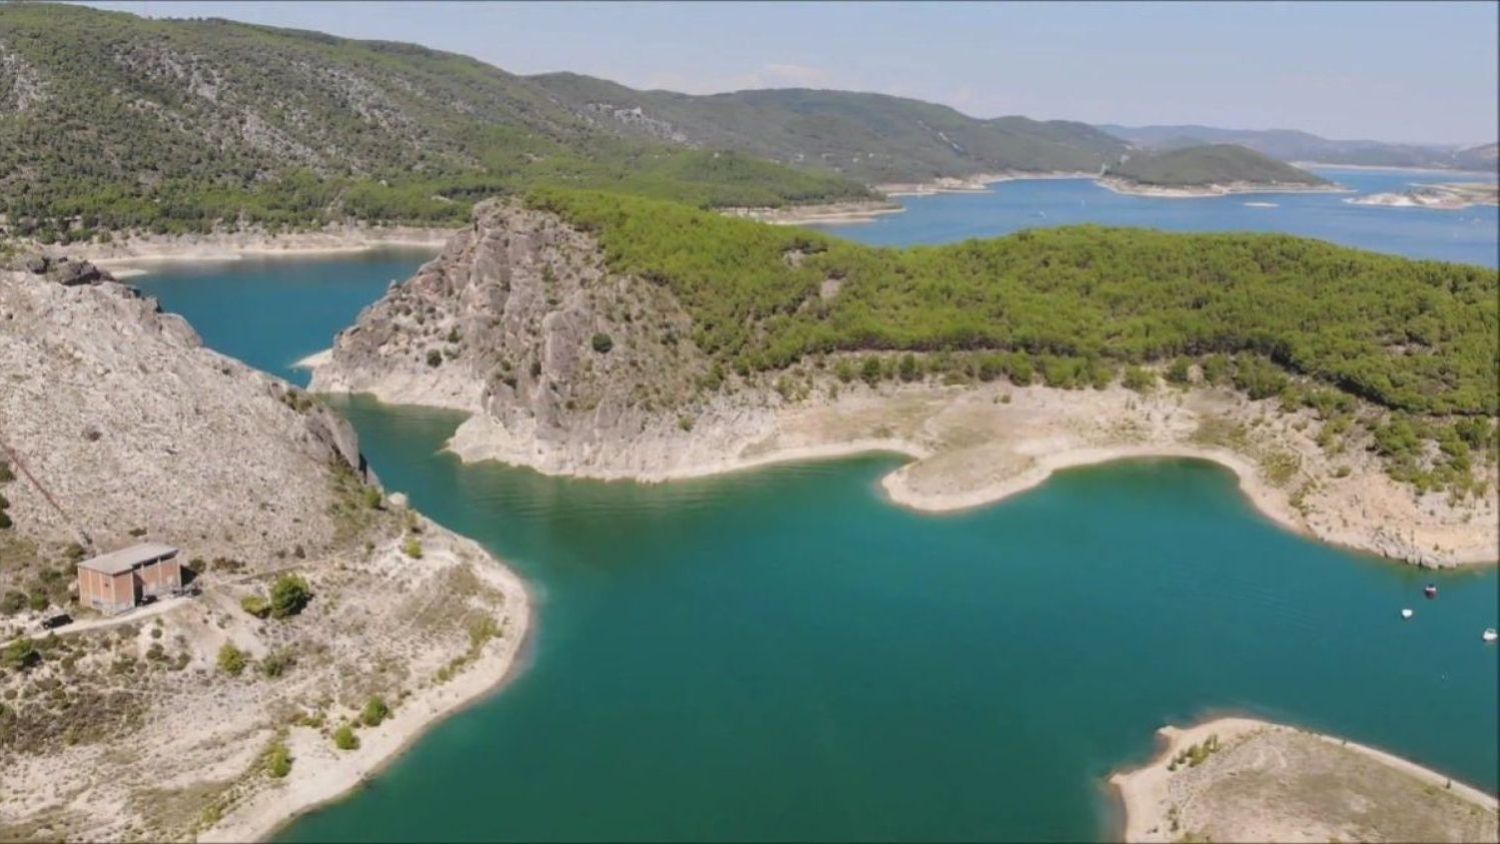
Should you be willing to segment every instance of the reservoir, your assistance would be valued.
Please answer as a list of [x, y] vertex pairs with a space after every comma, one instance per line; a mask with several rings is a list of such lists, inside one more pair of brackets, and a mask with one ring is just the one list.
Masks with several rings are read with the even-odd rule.
[[[362, 447], [385, 484], [437, 521], [482, 543], [531, 582], [539, 612], [525, 667], [506, 689], [436, 727], [365, 788], [288, 826], [281, 840], [1080, 840], [1111, 836], [1116, 813], [1103, 779], [1150, 756], [1158, 726], [1239, 711], [1335, 734], [1391, 751], [1493, 792], [1500, 784], [1497, 649], [1478, 638], [1500, 615], [1496, 568], [1434, 574], [1312, 543], [1263, 521], [1239, 494], [1232, 474], [1213, 465], [1174, 459], [1066, 471], [1033, 492], [959, 515], [923, 516], [890, 506], [877, 483], [900, 459], [877, 455], [659, 485], [565, 480], [493, 464], [463, 465], [440, 448], [460, 420], [457, 414], [336, 398], [360, 432]], [[274, 374], [306, 382], [290, 365], [315, 350], [427, 256], [393, 251], [341, 257], [166, 265], [134, 283], [189, 319], [210, 346]], [[1022, 184], [1099, 191], [1085, 182], [1012, 182], [989, 194], [912, 199], [913, 211], [839, 233], [870, 240], [945, 242], [1007, 223], [956, 211], [954, 224], [897, 235], [882, 227], [923, 221], [916, 204], [994, 202]], [[1363, 213], [1446, 223], [1418, 248], [1444, 251], [1462, 216], [1488, 212], [1489, 261], [1474, 246], [1465, 260], [1493, 265], [1494, 210], [1357, 209]], [[1140, 200], [1162, 209], [1158, 227], [1209, 200]], [[1248, 197], [1281, 203], [1273, 214], [1306, 197]], [[1439, 583], [1439, 600], [1420, 600], [1426, 582]]]

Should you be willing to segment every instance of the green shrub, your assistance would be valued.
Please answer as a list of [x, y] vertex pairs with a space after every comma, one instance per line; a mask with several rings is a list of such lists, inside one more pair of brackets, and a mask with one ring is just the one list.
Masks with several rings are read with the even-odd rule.
[[265, 760], [267, 774], [271, 777], [276, 779], [285, 778], [291, 771], [293, 759], [288, 749], [284, 743], [278, 741], [271, 746], [267, 754]]
[[0, 654], [0, 664], [11, 670], [27, 670], [42, 662], [42, 656], [35, 643], [31, 638], [23, 636], [9, 643]]
[[339, 727], [334, 733], [333, 740], [336, 748], [347, 751], [357, 749], [360, 745], [360, 741], [358, 737], [351, 726], [347, 724]]
[[278, 578], [272, 587], [270, 601], [271, 607], [270, 614], [272, 618], [283, 619], [300, 613], [311, 599], [313, 594], [307, 581], [298, 574], [285, 574]]
[[268, 678], [275, 679], [284, 675], [295, 663], [295, 659], [288, 650], [279, 650], [268, 655], [262, 660], [260, 667], [262, 674]]
[[258, 595], [245, 596], [241, 601], [241, 608], [248, 614], [260, 619], [265, 619], [270, 615], [272, 607], [269, 601], [262, 596]]
[[365, 726], [372, 727], [378, 726], [390, 713], [389, 707], [380, 696], [372, 696], [363, 709], [360, 720]]
[[8, 462], [0, 460], [0, 483], [7, 483], [14, 480], [15, 476]]
[[216, 663], [218, 669], [231, 676], [238, 676], [242, 674], [247, 664], [246, 654], [231, 643], [226, 642], [219, 650]]
[[405, 555], [413, 559], [421, 559], [423, 556], [423, 549], [419, 540], [413, 536], [409, 536], [403, 543], [402, 550]]
[[1171, 363], [1166, 372], [1165, 377], [1168, 382], [1175, 385], [1186, 385], [1191, 383], [1191, 360], [1185, 357], [1178, 357]]
[[13, 615], [19, 612], [27, 606], [27, 596], [22, 592], [14, 590], [8, 590], [0, 599], [0, 614], [9, 615]]
[[434, 349], [428, 351], [426, 358], [426, 362], [429, 367], [439, 367], [443, 361], [443, 356], [440, 350]]
[[1142, 394], [1150, 392], [1156, 385], [1157, 379], [1154, 373], [1136, 366], [1130, 366], [1125, 369], [1122, 382], [1126, 388]]
[[608, 353], [613, 347], [613, 341], [609, 334], [603, 333], [596, 333], [592, 336], [591, 345], [594, 351], [603, 354]]

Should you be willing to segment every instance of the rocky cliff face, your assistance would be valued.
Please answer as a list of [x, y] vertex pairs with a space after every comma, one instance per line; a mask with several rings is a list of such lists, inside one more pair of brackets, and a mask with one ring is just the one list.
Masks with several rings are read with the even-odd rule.
[[333, 538], [331, 472], [340, 467], [359, 473], [364, 467], [348, 422], [301, 391], [206, 349], [188, 324], [85, 263], [34, 260], [23, 270], [0, 274], [0, 371], [6, 383], [0, 394], [0, 441], [29, 481], [8, 487], [12, 518], [34, 539], [86, 539], [104, 550], [144, 536], [193, 548], [206, 556], [228, 555], [264, 562], [274, 554], [325, 547]]
[[[500, 681], [517, 650], [529, 617], [523, 585], [480, 548], [431, 523], [370, 484], [352, 427], [313, 396], [204, 348], [189, 325], [88, 264], [34, 260], [0, 272], [0, 685], [0, 840], [248, 840], [266, 837], [280, 819], [352, 787], [433, 720]], [[78, 559], [147, 539], [178, 546], [200, 594], [167, 598], [120, 616], [101, 617], [69, 595]], [[395, 709], [379, 726], [364, 725], [358, 749], [336, 750], [331, 733], [354, 722], [373, 696]], [[311, 597], [296, 613], [270, 611], [281, 577], [297, 576]], [[60, 612], [74, 621], [48, 630], [40, 622]]]
[[725, 376], [692, 341], [692, 322], [664, 286], [608, 271], [596, 240], [551, 214], [497, 201], [479, 206], [473, 225], [455, 236], [441, 255], [364, 312], [355, 326], [340, 334], [328, 360], [314, 370], [313, 391], [370, 392], [388, 401], [448, 407], [472, 412], [453, 443], [468, 458], [494, 458], [547, 471], [610, 477], [668, 474], [675, 468], [722, 459], [758, 434], [767, 422], [771, 399], [743, 390], [731, 399], [711, 388]]

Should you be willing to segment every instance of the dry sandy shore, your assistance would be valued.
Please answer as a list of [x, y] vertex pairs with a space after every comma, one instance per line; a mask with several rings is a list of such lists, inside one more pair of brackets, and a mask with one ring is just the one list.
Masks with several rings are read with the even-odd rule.
[[302, 256], [353, 253], [380, 248], [402, 248], [439, 249], [452, 235], [453, 229], [397, 226], [337, 226], [315, 231], [274, 234], [252, 231], [203, 235], [151, 236], [118, 239], [110, 244], [74, 244], [44, 248], [47, 254], [84, 259], [110, 271], [118, 279], [145, 273], [152, 265], [177, 261], [230, 261], [262, 256]]
[[1058, 171], [1036, 172], [1007, 171], [996, 173], [983, 173], [965, 177], [946, 177], [924, 182], [886, 183], [874, 186], [889, 197], [924, 196], [948, 193], [968, 193], [985, 192], [994, 184], [1010, 181], [1033, 180], [1053, 180], [1096, 179], [1099, 173], [1080, 171]]
[[1164, 187], [1147, 185], [1116, 178], [1101, 178], [1096, 180], [1096, 184], [1118, 194], [1157, 198], [1202, 198], [1246, 194], [1333, 193], [1352, 193], [1351, 189], [1335, 185], [1270, 184], [1245, 182], [1206, 185], [1199, 187]]
[[[1245, 718], [1219, 718], [1185, 729], [1165, 726], [1158, 734], [1165, 747], [1149, 765], [1110, 777], [1126, 809], [1123, 837], [1126, 842], [1201, 841], [1495, 841], [1500, 834], [1496, 797], [1383, 751], [1282, 725]], [[1187, 751], [1196, 746], [1200, 759], [1192, 764]]]
[[[894, 503], [928, 513], [989, 505], [1042, 484], [1056, 471], [1118, 460], [1174, 457], [1210, 460], [1234, 471], [1244, 494], [1260, 512], [1288, 530], [1335, 545], [1433, 567], [1494, 563], [1500, 559], [1500, 499], [1492, 484], [1483, 498], [1455, 505], [1439, 492], [1420, 496], [1391, 480], [1363, 442], [1332, 456], [1315, 442], [1316, 429], [1308, 412], [1284, 413], [1270, 401], [1252, 402], [1228, 391], [1159, 389], [1146, 397], [1117, 386], [1104, 390], [1066, 390], [994, 384], [970, 387], [912, 386], [874, 390], [847, 384], [835, 399], [827, 395], [761, 412], [736, 407], [722, 424], [702, 417], [689, 442], [641, 442], [589, 448], [588, 462], [555, 449], [543, 455], [534, 442], [504, 430], [480, 411], [459, 427], [448, 447], [466, 461], [497, 460], [560, 475], [656, 482], [717, 474], [783, 462], [839, 457], [884, 450], [913, 458], [883, 479], [882, 486]], [[367, 388], [380, 399], [397, 403], [427, 403], [398, 381]]]
[[854, 202], [774, 208], [738, 208], [726, 209], [722, 212], [727, 216], [741, 217], [777, 225], [844, 224], [868, 222], [878, 217], [905, 212], [905, 207], [882, 199], [862, 202]]
[[375, 776], [442, 720], [498, 691], [515, 672], [522, 649], [532, 629], [531, 601], [520, 578], [472, 541], [448, 533], [449, 541], [465, 555], [485, 561], [469, 567], [481, 582], [507, 597], [507, 634], [493, 641], [464, 671], [446, 683], [428, 686], [412, 694], [379, 727], [360, 730], [360, 747], [352, 751], [339, 751], [317, 730], [302, 727], [291, 730], [285, 742], [295, 761], [291, 773], [277, 784], [249, 796], [216, 824], [197, 835], [198, 842], [264, 841], [298, 817], [342, 797]]

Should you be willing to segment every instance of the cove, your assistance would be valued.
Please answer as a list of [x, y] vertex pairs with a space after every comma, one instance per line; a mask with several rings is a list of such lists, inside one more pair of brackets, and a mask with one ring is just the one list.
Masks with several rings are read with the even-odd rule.
[[[652, 486], [557, 479], [492, 464], [463, 465], [440, 450], [458, 416], [355, 399], [338, 401], [359, 430], [364, 450], [384, 482], [434, 519], [485, 544], [531, 582], [540, 610], [527, 668], [503, 691], [437, 727], [362, 791], [290, 825], [281, 840], [1077, 840], [1109, 837], [1115, 818], [1102, 778], [1149, 755], [1156, 727], [1230, 709], [1282, 720], [1387, 749], [1492, 791], [1497, 787], [1497, 653], [1477, 636], [1500, 615], [1495, 568], [1435, 575], [1307, 542], [1262, 520], [1239, 495], [1230, 472], [1191, 460], [1126, 463], [1062, 473], [1037, 490], [988, 508], [938, 518], [910, 513], [884, 502], [876, 481], [900, 462], [885, 456], [775, 467], [715, 478]], [[422, 257], [384, 253], [358, 259], [276, 260], [177, 266], [137, 282], [192, 322], [210, 345], [282, 376], [291, 362], [321, 347], [393, 278], [405, 278]], [[1419, 587], [1437, 580], [1442, 597], [1424, 603]], [[1419, 611], [1412, 623], [1396, 618], [1403, 605]]]

